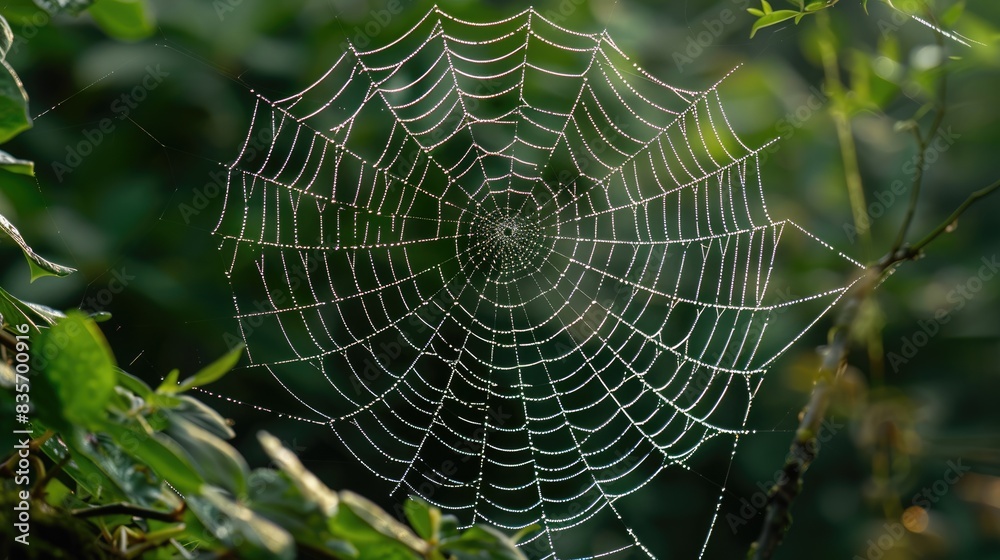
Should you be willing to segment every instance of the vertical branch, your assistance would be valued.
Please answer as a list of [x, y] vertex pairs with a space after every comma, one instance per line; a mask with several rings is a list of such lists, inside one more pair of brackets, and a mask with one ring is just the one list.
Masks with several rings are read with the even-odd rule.
[[[942, 68], [934, 110], [935, 114], [926, 135], [921, 132], [918, 121], [911, 124], [917, 143], [917, 154], [916, 169], [911, 188], [909, 201], [904, 219], [889, 254], [895, 254], [905, 243], [906, 236], [914, 218], [922, 185], [927, 152], [931, 141], [939, 131], [946, 112], [947, 84], [947, 72]], [[944, 50], [943, 36], [938, 29], [935, 33], [936, 41], [939, 49]], [[925, 13], [931, 22], [935, 22], [932, 11], [924, 4]], [[915, 122], [921, 116], [919, 112], [914, 118]]]
[[855, 229], [867, 254], [871, 254], [870, 224], [868, 219], [864, 192], [853, 134], [845, 102], [845, 89], [840, 77], [839, 61], [828, 14], [824, 10], [816, 13], [821, 32], [819, 44], [827, 89], [833, 101], [831, 112], [836, 128], [841, 151], [847, 187]]

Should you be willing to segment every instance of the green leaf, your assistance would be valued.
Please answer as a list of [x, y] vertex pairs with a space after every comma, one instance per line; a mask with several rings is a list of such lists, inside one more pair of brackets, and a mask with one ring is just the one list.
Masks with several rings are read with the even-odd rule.
[[420, 554], [426, 556], [429, 551], [429, 544], [422, 540], [408, 527], [397, 520], [368, 499], [349, 491], [341, 491], [340, 496], [341, 503], [364, 522], [380, 534], [393, 540]]
[[458, 537], [441, 542], [440, 549], [456, 560], [525, 560], [523, 553], [518, 549], [515, 542], [505, 535], [490, 527], [479, 525], [475, 525], [464, 532]]
[[12, 24], [24, 24], [30, 22], [32, 16], [44, 12], [31, 0], [8, 0], [3, 3], [3, 17]]
[[404, 512], [408, 520], [415, 531], [421, 538], [430, 541], [437, 541], [440, 537], [440, 532], [441, 512], [437, 508], [430, 506], [426, 501], [411, 496], [404, 505]]
[[815, 12], [819, 11], [828, 7], [828, 3], [821, 1], [816, 1], [818, 2], [813, 2], [805, 6], [804, 11], [809, 12]]
[[291, 560], [295, 558], [295, 544], [291, 535], [281, 527], [253, 511], [241, 502], [230, 499], [214, 487], [206, 486], [201, 494], [188, 497], [188, 502], [201, 522], [221, 541], [238, 552], [234, 557], [251, 560]]
[[765, 15], [763, 11], [755, 8], [747, 8], [747, 12], [755, 16], [760, 17]]
[[135, 420], [126, 425], [116, 422], [106, 422], [102, 430], [109, 432], [125, 453], [146, 465], [183, 494], [196, 494], [203, 488], [203, 481], [198, 473], [186, 458], [186, 454], [174, 441], [154, 432]]
[[16, 174], [20, 174], [30, 176], [34, 176], [34, 162], [27, 160], [18, 159], [4, 151], [0, 150], [0, 168]]
[[867, 9], [867, 6], [868, 0], [862, 0], [862, 5], [864, 12], [865, 10], [866, 15], [869, 13]]
[[207, 385], [219, 379], [229, 372], [239, 362], [244, 346], [240, 344], [221, 357], [198, 372], [185, 380], [171, 392], [181, 392], [186, 391], [196, 386], [202, 386]]
[[145, 0], [97, 0], [89, 10], [89, 13], [100, 28], [110, 36], [120, 40], [135, 41], [150, 37], [155, 31], [155, 26]]
[[[119, 501], [131, 501], [145, 505], [145, 501], [136, 499], [142, 492], [131, 492], [87, 453], [73, 449], [68, 445], [77, 438], [73, 435], [65, 435], [60, 438], [49, 438], [43, 444], [41, 449], [49, 458], [58, 463], [63, 462], [62, 471], [71, 477], [84, 493], [106, 502]], [[100, 441], [93, 437], [88, 445], [93, 446], [100, 445]], [[115, 468], [112, 472], [119, 473], [121, 469]], [[62, 462], [67, 457], [72, 457], [69, 461]]]
[[442, 516], [440, 527], [441, 539], [456, 537], [460, 535], [459, 524], [458, 519], [453, 515], [447, 514]]
[[0, 143], [6, 142], [21, 132], [32, 126], [28, 111], [27, 103], [28, 97], [19, 78], [6, 60], [1, 60], [0, 65]]
[[216, 411], [193, 397], [186, 395], [176, 396], [176, 403], [172, 403], [170, 407], [173, 411], [182, 415], [187, 420], [208, 431], [218, 437], [227, 440], [235, 437], [235, 433], [224, 418]]
[[36, 346], [37, 355], [42, 357], [40, 371], [61, 405], [61, 416], [72, 425], [87, 426], [98, 426], [106, 416], [106, 405], [114, 393], [117, 382], [117, 376], [113, 356], [103, 335], [93, 321], [80, 312], [70, 312], [67, 317], [42, 334]]
[[[108, 433], [88, 433], [79, 429], [68, 435], [64, 434], [61, 438], [52, 438], [48, 441], [61, 440], [65, 445], [64, 450], [73, 458], [67, 466], [67, 471], [81, 487], [99, 503], [125, 501], [147, 507], [164, 507], [175, 510], [181, 503], [175, 492], [167, 489], [160, 478], [151, 475], [146, 462], [130, 456]], [[74, 466], [79, 472], [73, 475]]]
[[542, 529], [541, 525], [536, 524], [532, 524], [521, 529], [511, 537], [511, 540], [516, 543], [521, 541], [524, 537]]
[[14, 41], [13, 33], [7, 20], [0, 16], [0, 59], [4, 59], [9, 51]]
[[750, 37], [753, 38], [756, 32], [760, 29], [780, 23], [798, 16], [799, 12], [791, 10], [779, 10], [777, 11], [769, 12], [760, 18], [753, 24]]
[[152, 394], [152, 389], [142, 380], [116, 367], [116, 371], [118, 379], [118, 384], [131, 392], [144, 399], [148, 399]]
[[296, 486], [305, 498], [317, 504], [325, 516], [330, 517], [334, 516], [338, 509], [340, 501], [335, 493], [324, 484], [313, 474], [304, 467], [296, 455], [281, 444], [280, 440], [267, 432], [261, 431], [258, 435], [258, 439], [264, 450], [281, 471], [285, 473]]
[[229, 491], [234, 497], [244, 497], [247, 492], [247, 479], [249, 475], [249, 468], [245, 460], [232, 446], [208, 431], [185, 419], [182, 414], [167, 409], [165, 413], [169, 423], [163, 433], [177, 443], [187, 454], [192, 464], [205, 482]]
[[[328, 524], [335, 537], [349, 542], [358, 549], [358, 560], [420, 560], [428, 555], [420, 555], [412, 549], [392, 537], [384, 534], [376, 529], [364, 518], [360, 516], [350, 507], [339, 507], [336, 516], [330, 519]], [[424, 543], [429, 553], [433, 551], [428, 544]]]
[[771, 6], [770, 3], [766, 0], [761, 0], [762, 4], [763, 11], [765, 14], [769, 14], [773, 11]]
[[102, 323], [107, 321], [112, 318], [112, 313], [105, 311], [98, 311], [96, 312], [90, 313], [90, 317], [97, 323]]
[[[31, 272], [31, 282], [43, 276], [65, 276], [75, 271], [75, 269], [56, 264], [41, 257], [29, 246], [15, 226], [4, 216], [0, 214], [0, 230], [8, 236], [20, 247], [28, 262]], [[0, 106], [2, 106], [2, 101], [0, 101]]]
[[180, 371], [177, 369], [172, 369], [162, 381], [160, 385], [157, 387], [156, 392], [166, 394], [172, 394], [177, 392], [177, 382]]
[[0, 315], [3, 325], [13, 325], [28, 324], [35, 332], [39, 331], [38, 327], [29, 314], [28, 309], [22, 301], [0, 288]]
[[964, 12], [965, 6], [965, 0], [960, 0], [951, 6], [941, 14], [940, 21], [945, 28], [950, 28], [954, 26], [960, 18]]
[[270, 469], [255, 469], [248, 478], [249, 493], [245, 502], [254, 512], [265, 517], [290, 533], [298, 545], [305, 545], [317, 550], [323, 550], [337, 558], [348, 559], [358, 558], [360, 552], [348, 541], [335, 537], [330, 529], [330, 519], [322, 513], [315, 502], [303, 499], [302, 495], [286, 474]]

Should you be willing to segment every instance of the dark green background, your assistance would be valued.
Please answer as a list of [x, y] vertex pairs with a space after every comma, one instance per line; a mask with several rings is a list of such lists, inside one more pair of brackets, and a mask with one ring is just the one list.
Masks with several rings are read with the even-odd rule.
[[[2, 285], [18, 296], [56, 307], [111, 311], [114, 318], [103, 326], [123, 368], [154, 381], [176, 366], [189, 373], [223, 352], [237, 330], [230, 291], [211, 229], [218, 214], [218, 198], [188, 223], [181, 209], [240, 148], [251, 112], [251, 88], [274, 100], [303, 89], [336, 59], [343, 44], [385, 4], [326, 0], [284, 2], [167, 0], [152, 3], [158, 32], [146, 41], [124, 44], [107, 38], [86, 19], [59, 18], [33, 31], [14, 24], [15, 34], [25, 37], [9, 57], [29, 91], [35, 127], [5, 147], [13, 154], [36, 161], [37, 179], [0, 174], [0, 208], [42, 254], [80, 270], [68, 279], [44, 278], [28, 286], [27, 269], [13, 244], [3, 243]], [[865, 558], [867, 541], [883, 534], [885, 503], [909, 503], [922, 488], [940, 479], [951, 459], [975, 467], [930, 508], [930, 525], [922, 535], [909, 534], [882, 558], [1000, 558], [1000, 435], [996, 399], [1000, 392], [1000, 278], [989, 281], [959, 310], [947, 294], [976, 274], [982, 260], [1000, 252], [999, 196], [979, 204], [918, 263], [907, 263], [880, 288], [885, 352], [896, 352], [942, 309], [949, 321], [900, 370], [874, 376], [863, 354], [854, 355], [851, 389], [835, 408], [833, 438], [825, 444], [794, 510], [796, 519], [779, 558]], [[813, 21], [769, 29], [748, 40], [752, 20], [743, 1], [663, 3], [609, 0], [583, 3], [564, 24], [589, 32], [606, 28], [622, 49], [648, 71], [670, 84], [689, 89], [708, 88], [738, 64], [743, 66], [722, 86], [723, 102], [737, 131], [751, 147], [781, 136], [763, 171], [771, 216], [791, 219], [853, 258], [867, 262], [889, 246], [906, 205], [899, 197], [873, 224], [874, 253], [869, 254], [844, 231], [851, 218], [835, 131], [823, 101]], [[932, 33], [912, 20], [895, 27], [889, 10], [875, 1], [866, 17], [858, 2], [844, 0], [832, 12], [843, 62], [890, 78], [871, 78], [872, 95], [890, 116], [860, 110], [853, 122], [869, 202], [888, 197], [893, 181], [910, 182], [906, 164], [915, 155], [911, 136], [894, 131], [895, 120], [908, 118], [925, 100], [919, 86], [901, 86], [934, 42]], [[925, 194], [912, 231], [922, 233], [938, 223], [970, 192], [997, 179], [1000, 50], [996, 44], [1000, 4], [970, 0], [959, 29], [990, 45], [971, 49], [947, 42], [947, 53], [963, 57], [953, 62], [946, 126], [958, 139], [927, 171]], [[821, 321], [771, 370], [754, 405], [749, 425], [760, 432], [744, 439], [732, 467], [719, 515], [735, 514], [780, 467], [808, 389], [815, 356], [829, 322]], [[284, 438], [331, 487], [354, 489], [377, 500], [388, 490], [342, 453], [329, 431], [206, 396], [207, 401], [234, 419], [244, 453], [262, 463], [252, 434], [264, 427]], [[699, 546], [713, 503], [704, 503], [694, 484], [667, 475], [626, 503], [680, 552]], [[827, 285], [845, 282], [857, 270], [818, 270], [789, 266], [778, 279], [796, 297]], [[707, 557], [739, 557], [756, 535], [761, 515], [734, 531], [720, 518]], [[258, 405], [282, 408], [272, 383], [236, 372], [221, 386], [224, 393]], [[73, 171], [59, 179], [51, 166], [101, 125], [105, 118], [115, 127]], [[527, 7], [517, 2], [452, 2], [442, 6], [467, 19], [501, 18]], [[114, 101], [139, 84], [151, 65], [169, 74], [124, 120]], [[427, 11], [429, 4], [403, 2], [404, 8], [373, 41], [395, 37]], [[729, 457], [722, 446], [718, 456], [708, 449], [694, 462], [713, 474]], [[884, 473], [875, 441], [890, 441], [892, 474]], [[534, 4], [542, 15], [575, 6], [567, 0]], [[121, 293], [111, 292], [116, 277], [129, 279]], [[898, 67], [882, 56], [895, 52]]]

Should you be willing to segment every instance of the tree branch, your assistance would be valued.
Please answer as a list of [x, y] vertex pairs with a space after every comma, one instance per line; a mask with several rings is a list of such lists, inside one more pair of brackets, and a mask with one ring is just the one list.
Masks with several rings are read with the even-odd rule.
[[[905, 216], [896, 238], [889, 253], [894, 254], [904, 245], [906, 236], [915, 216], [922, 184], [926, 162], [927, 151], [931, 141], [938, 132], [943, 122], [946, 111], [947, 87], [947, 73], [943, 72], [940, 79], [935, 107], [935, 114], [926, 135], [921, 133], [917, 120], [921, 115], [922, 109], [915, 115], [913, 123], [913, 131], [917, 141], [918, 148], [916, 170], [911, 188], [910, 197]], [[924, 4], [925, 14], [931, 22], [936, 22], [933, 12]], [[943, 50], [944, 46], [941, 33], [934, 33], [938, 47]]]
[[16, 351], [17, 347], [17, 341], [14, 335], [5, 329], [0, 326], [0, 345], [12, 351]]
[[808, 404], [801, 411], [799, 424], [780, 476], [769, 491], [765, 520], [759, 538], [751, 545], [748, 556], [751, 560], [765, 560], [771, 558], [791, 524], [791, 506], [801, 490], [803, 476], [817, 456], [819, 447], [818, 436], [829, 402], [831, 389], [840, 373], [847, 366], [847, 355], [850, 348], [850, 330], [863, 304], [876, 284], [879, 275], [870, 270], [868, 277], [861, 280], [842, 309], [835, 327], [830, 330], [828, 345], [823, 350], [823, 360], [820, 367], [819, 376], [813, 387]]
[[941, 235], [975, 202], [1000, 189], [1000, 179], [989, 186], [974, 192], [943, 222], [915, 245], [902, 248], [887, 254], [869, 269], [865, 278], [861, 279], [843, 304], [835, 325], [830, 331], [828, 344], [824, 349], [818, 378], [812, 390], [809, 401], [800, 414], [800, 423], [782, 471], [783, 475], [769, 491], [765, 520], [759, 538], [751, 545], [748, 557], [753, 560], [769, 560], [780, 544], [791, 523], [790, 508], [800, 491], [804, 473], [816, 458], [818, 450], [817, 436], [829, 402], [830, 389], [847, 364], [847, 355], [851, 348], [851, 333], [859, 312], [878, 284], [896, 264], [919, 257], [924, 247]]
[[183, 517], [183, 506], [173, 511], [167, 512], [151, 509], [127, 503], [117, 503], [78, 509], [71, 511], [71, 515], [78, 518], [84, 518], [114, 515], [125, 515], [172, 523], [180, 521]]

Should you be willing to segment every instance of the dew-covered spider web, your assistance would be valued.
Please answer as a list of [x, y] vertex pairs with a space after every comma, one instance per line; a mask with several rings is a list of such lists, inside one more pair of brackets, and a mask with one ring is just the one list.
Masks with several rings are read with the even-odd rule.
[[[721, 445], [724, 475], [747, 428], [747, 417], [768, 365], [810, 325], [772, 328], [775, 312], [796, 305], [817, 305], [816, 317], [839, 298], [845, 289], [796, 288], [795, 298], [777, 299], [771, 284], [782, 237], [796, 236], [813, 251], [836, 252], [789, 221], [771, 219], [763, 198], [758, 167], [762, 146], [748, 147], [733, 130], [716, 87], [694, 92], [669, 86], [631, 62], [607, 33], [585, 34], [561, 28], [532, 10], [489, 24], [463, 21], [434, 8], [412, 28], [368, 51], [350, 47], [319, 79], [300, 93], [276, 101], [258, 95], [245, 145], [229, 171], [225, 205], [217, 228], [251, 365], [245, 381], [268, 373], [302, 405], [301, 420], [327, 425], [357, 461], [386, 482], [394, 499], [416, 494], [466, 523], [483, 522], [509, 530], [541, 524], [522, 547], [534, 558], [665, 556], [678, 545], [659, 536], [654, 515], [634, 520], [622, 505], [652, 480], [689, 473], [700, 450]], [[725, 493], [726, 478], [694, 473], [712, 484], [703, 517], [686, 521], [694, 556], [703, 556]], [[646, 496], [647, 511], [671, 497]]]

